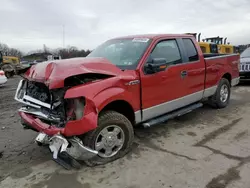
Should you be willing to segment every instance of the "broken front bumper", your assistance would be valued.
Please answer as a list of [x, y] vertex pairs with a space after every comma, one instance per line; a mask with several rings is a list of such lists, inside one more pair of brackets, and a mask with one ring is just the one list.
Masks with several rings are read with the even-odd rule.
[[36, 139], [36, 142], [40, 145], [49, 145], [50, 150], [53, 154], [53, 159], [62, 166], [67, 169], [70, 169], [72, 166], [76, 168], [80, 168], [82, 166], [76, 161], [79, 160], [84, 161], [90, 159], [94, 157], [98, 154], [98, 152], [87, 147], [85, 147], [80, 139], [76, 137], [70, 138], [68, 139], [59, 134], [55, 135], [51, 137], [43, 133], [39, 133]]
[[26, 124], [32, 128], [38, 131], [38, 132], [42, 132], [50, 136], [52, 136], [56, 134], [64, 133], [64, 128], [58, 128], [54, 126], [51, 126], [47, 124], [42, 122], [39, 118], [35, 118], [35, 117], [27, 113], [20, 111], [19, 110], [19, 114], [22, 119], [24, 123], [25, 124]]
[[52, 136], [56, 134], [61, 134], [68, 137], [70, 136], [74, 136], [81, 135], [87, 132], [96, 128], [96, 125], [94, 121], [95, 121], [96, 115], [94, 112], [90, 113], [80, 120], [72, 121], [67, 122], [65, 126], [65, 127], [60, 128], [52, 125], [47, 124], [41, 121], [40, 119], [33, 115], [22, 111], [20, 109], [19, 114], [25, 124], [38, 131], [39, 132], [43, 132], [48, 135]]
[[[53, 153], [53, 158], [56, 159], [57, 159], [59, 153], [65, 152], [75, 159], [80, 160], [87, 160], [92, 158], [98, 154], [98, 152], [89, 148], [84, 146], [81, 141], [80, 139], [75, 138], [71, 138], [67, 140], [66, 138], [60, 135], [56, 135], [52, 137], [51, 136], [50, 142], [50, 146], [49, 144], [50, 149]], [[70, 142], [70, 146], [69, 148], [69, 144]]]

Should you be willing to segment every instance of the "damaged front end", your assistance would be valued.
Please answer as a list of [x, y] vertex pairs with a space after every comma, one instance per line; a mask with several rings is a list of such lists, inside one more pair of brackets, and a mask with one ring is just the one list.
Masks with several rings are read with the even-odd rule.
[[50, 149], [53, 154], [53, 159], [64, 167], [68, 169], [72, 166], [78, 168], [79, 166], [77, 160], [87, 160], [97, 155], [98, 152], [89, 148], [84, 146], [79, 136], [96, 128], [97, 124], [98, 111], [93, 101], [86, 97], [81, 96], [72, 98], [70, 97], [65, 97], [66, 92], [70, 91], [73, 85], [58, 89], [50, 89], [43, 83], [31, 81], [27, 79], [23, 79], [18, 85], [15, 96], [15, 100], [16, 100], [24, 105], [18, 111], [21, 117], [24, 128], [35, 130], [39, 133], [35, 141], [39, 144], [48, 144]]

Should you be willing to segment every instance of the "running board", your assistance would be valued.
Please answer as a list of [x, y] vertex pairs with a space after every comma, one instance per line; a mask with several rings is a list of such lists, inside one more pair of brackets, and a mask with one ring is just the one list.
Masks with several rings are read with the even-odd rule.
[[186, 107], [179, 109], [164, 115], [158, 117], [150, 120], [142, 124], [144, 128], [145, 127], [146, 129], [146, 127], [150, 127], [157, 124], [165, 122], [168, 120], [173, 119], [173, 118], [181, 116], [190, 112], [194, 110], [203, 106], [203, 104], [201, 103], [197, 103], [190, 105]]

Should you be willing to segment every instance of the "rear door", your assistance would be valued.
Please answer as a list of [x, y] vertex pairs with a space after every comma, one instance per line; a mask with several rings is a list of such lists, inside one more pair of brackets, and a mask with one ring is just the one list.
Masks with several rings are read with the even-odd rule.
[[202, 56], [200, 57], [194, 42], [191, 38], [183, 38], [181, 42], [182, 44], [183, 49], [184, 57], [182, 68], [183, 68], [182, 71], [186, 72], [187, 75], [186, 75], [184, 83], [185, 83], [186, 89], [184, 92], [184, 95], [193, 95], [195, 100], [199, 100], [202, 98], [205, 84], [205, 62], [203, 57]]
[[[195, 54], [191, 54], [191, 51], [186, 51], [184, 46], [187, 45], [180, 39], [169, 39], [165, 40], [158, 40], [155, 46], [152, 50], [149, 56], [151, 58], [165, 58], [167, 61], [167, 67], [165, 71], [157, 72], [152, 74], [148, 74], [145, 69], [147, 62], [145, 62], [143, 67], [140, 73], [141, 77], [142, 95], [142, 102], [143, 116], [142, 120], [145, 121], [152, 118], [166, 113], [187, 105], [198, 100], [202, 99], [202, 92], [192, 95], [191, 94], [197, 90], [197, 84], [199, 88], [204, 87], [204, 77], [201, 76], [202, 72], [200, 69], [199, 56], [197, 61]], [[188, 59], [188, 53], [190, 53], [190, 62]], [[196, 79], [200, 79], [199, 81], [191, 82]], [[191, 88], [195, 86], [196, 88]]]

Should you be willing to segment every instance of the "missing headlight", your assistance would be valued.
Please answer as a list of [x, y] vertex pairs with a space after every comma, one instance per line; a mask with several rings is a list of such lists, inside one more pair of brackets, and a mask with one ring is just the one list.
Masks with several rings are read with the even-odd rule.
[[84, 97], [78, 97], [80, 98], [68, 99], [67, 100], [67, 117], [71, 120], [79, 120], [83, 117], [84, 113], [84, 109], [86, 102]]

